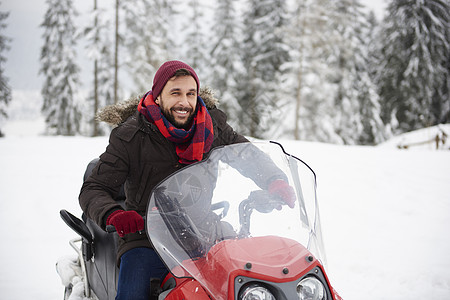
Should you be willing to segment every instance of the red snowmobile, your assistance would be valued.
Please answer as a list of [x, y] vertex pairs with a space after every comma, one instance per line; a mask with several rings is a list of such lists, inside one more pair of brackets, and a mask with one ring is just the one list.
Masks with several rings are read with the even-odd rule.
[[[231, 299], [254, 300], [282, 299], [289, 300], [337, 300], [341, 298], [331, 285], [324, 268], [325, 261], [316, 194], [316, 180], [314, 172], [306, 163], [288, 153], [277, 143], [253, 142], [226, 146], [214, 149], [206, 160], [188, 166], [173, 174], [157, 185], [150, 196], [146, 217], [146, 232], [155, 249], [170, 271], [165, 280], [159, 284], [160, 288], [154, 289], [148, 299], [213, 299], [220, 300]], [[74, 282], [83, 283], [82, 296], [99, 300], [115, 299], [118, 269], [115, 263], [115, 233], [105, 233], [89, 219], [80, 220], [63, 209], [61, 214], [65, 222], [80, 235], [81, 239], [70, 241], [79, 254], [73, 265], [78, 266], [79, 281], [66, 279], [63, 265], [58, 267], [59, 273], [66, 283], [66, 299], [75, 291]], [[275, 168], [295, 190], [296, 200], [294, 209], [289, 207], [280, 199], [262, 188], [257, 178], [267, 176], [267, 165], [272, 173]], [[81, 240], [80, 248], [75, 244]]]

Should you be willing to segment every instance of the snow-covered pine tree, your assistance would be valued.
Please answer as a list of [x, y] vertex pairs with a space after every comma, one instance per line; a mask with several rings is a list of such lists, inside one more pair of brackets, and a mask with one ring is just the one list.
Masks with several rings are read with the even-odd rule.
[[[9, 50], [8, 42], [10, 41], [10, 38], [5, 36], [3, 33], [4, 29], [7, 27], [6, 20], [9, 16], [9, 12], [0, 12], [0, 120], [3, 118], [7, 118], [6, 108], [12, 98], [11, 91], [11, 87], [9, 86], [8, 79], [4, 72], [4, 63], [6, 62], [6, 58], [3, 53], [7, 50]], [[0, 137], [4, 136], [0, 128], [0, 130]]]
[[236, 8], [236, 0], [222, 0], [216, 2], [213, 25], [211, 29], [212, 33], [212, 38], [211, 58], [209, 66], [206, 70], [209, 73], [204, 81], [206, 85], [210, 85], [216, 93], [216, 95], [220, 100], [220, 108], [228, 115], [230, 124], [235, 128], [239, 121], [237, 117], [237, 113], [239, 106], [237, 102], [238, 94], [238, 86], [239, 76], [242, 72], [242, 62], [239, 49], [241, 44], [240, 37], [242, 37], [239, 19]]
[[86, 27], [84, 32], [87, 40], [87, 56], [94, 62], [93, 75], [93, 86], [87, 101], [89, 108], [87, 114], [90, 117], [87, 117], [92, 136], [100, 136], [104, 131], [99, 123], [95, 119], [98, 110], [107, 105], [114, 104], [114, 80], [113, 59], [111, 49], [112, 42], [111, 39], [113, 29], [110, 21], [107, 17], [107, 12], [97, 6], [97, 0], [94, 0], [94, 3], [91, 17], [92, 23], [90, 26]]
[[340, 140], [333, 130], [332, 118], [334, 88], [328, 81], [331, 71], [328, 65], [328, 59], [331, 55], [333, 49], [335, 37], [329, 27], [330, 4], [329, 0], [307, 0], [295, 2], [292, 11], [292, 15], [286, 27], [287, 39], [291, 49], [291, 60], [284, 65], [285, 72], [283, 84], [284, 96], [281, 98], [286, 100], [282, 107], [285, 112], [283, 124], [284, 132], [279, 133], [284, 137], [306, 140], [330, 142], [339, 142]]
[[[436, 84], [436, 88], [433, 94], [432, 101], [431, 115], [433, 116], [433, 124], [446, 123], [450, 123], [450, 0], [444, 0], [431, 7], [433, 7], [433, 16], [438, 17], [440, 21], [435, 22], [442, 24], [437, 24], [431, 28], [434, 28], [433, 33], [435, 44], [428, 46], [435, 51], [432, 51], [437, 62], [440, 61], [439, 69], [440, 77], [440, 84]], [[432, 17], [431, 15], [426, 19], [426, 23], [428, 23]]]
[[177, 6], [177, 1], [171, 0], [156, 0], [152, 1], [140, 0], [134, 1], [123, 1], [122, 6], [126, 27], [123, 34], [123, 40], [127, 52], [125, 64], [126, 64], [130, 75], [139, 92], [145, 92], [151, 88], [153, 76], [156, 71], [163, 62], [173, 57], [173, 53], [176, 49], [175, 44], [175, 34], [174, 23], [176, 12], [173, 8]]
[[383, 22], [382, 43], [381, 55], [383, 59], [379, 66], [377, 81], [383, 108], [383, 121], [392, 126], [395, 133], [405, 132], [436, 124], [445, 120], [445, 116], [449, 115], [449, 63], [450, 43], [449, 32], [450, 24], [449, 20], [450, 2], [446, 0], [429, 0], [425, 1], [411, 0], [393, 0], [388, 7], [388, 12]]
[[206, 4], [199, 0], [189, 0], [187, 3], [188, 9], [183, 13], [186, 17], [182, 19], [184, 29], [182, 33], [184, 37], [182, 39], [184, 46], [180, 48], [183, 50], [184, 60], [193, 67], [200, 79], [207, 78], [207, 73], [206, 69], [210, 67], [209, 45], [208, 38], [209, 27], [204, 13]]
[[[443, 74], [443, 84], [441, 89], [437, 90], [433, 98], [433, 115], [436, 116], [437, 123], [450, 123], [450, 51], [447, 51], [447, 56], [446, 63], [444, 63], [444, 68], [448, 71]], [[447, 26], [447, 41], [450, 41], [450, 26]]]
[[273, 117], [278, 104], [280, 92], [279, 87], [280, 79], [280, 68], [285, 62], [289, 60], [289, 51], [284, 39], [284, 33], [282, 30], [286, 22], [286, 4], [284, 0], [250, 0], [244, 13], [244, 26], [243, 65], [246, 72], [239, 82], [240, 95], [239, 102], [241, 109], [239, 118], [240, 122], [240, 131], [244, 134], [259, 138], [264, 138], [267, 131], [274, 122]]
[[114, 103], [117, 103], [119, 100], [119, 70], [120, 66], [119, 55], [121, 40], [120, 32], [119, 30], [121, 22], [120, 21], [120, 4], [121, 4], [120, 0], [116, 0], [115, 3], [115, 11], [114, 9], [115, 15], [114, 13], [115, 18], [114, 41], [114, 91], [113, 95], [114, 99]]
[[44, 85], [41, 91], [43, 99], [43, 104], [42, 111], [45, 116], [47, 134], [66, 135], [74, 135], [79, 133], [81, 115], [77, 103], [77, 96], [80, 84], [79, 81], [79, 69], [75, 59], [75, 30], [73, 19], [76, 15], [73, 5], [72, 0], [47, 0], [46, 2], [48, 7], [42, 24], [41, 25], [44, 29], [43, 39], [45, 43], [41, 49], [41, 67], [40, 71], [45, 77]]
[[355, 87], [358, 92], [358, 99], [360, 107], [360, 118], [362, 126], [362, 130], [356, 142], [357, 144], [368, 145], [372, 145], [380, 143], [386, 140], [389, 135], [381, 118], [381, 109], [380, 98], [377, 92], [374, 76], [375, 65], [379, 54], [377, 44], [378, 43], [377, 36], [379, 25], [373, 12], [361, 17], [367, 20], [365, 23], [368, 27], [362, 27], [361, 35], [364, 46], [356, 52], [363, 55], [356, 55], [358, 68], [358, 77], [355, 83]]
[[[335, 40], [334, 53], [329, 59], [331, 67], [334, 71], [330, 81], [336, 85], [336, 93], [334, 96], [334, 104], [333, 117], [334, 129], [344, 144], [357, 144], [362, 136], [366, 136], [363, 140], [369, 138], [364, 131], [364, 125], [365, 125], [368, 132], [379, 130], [378, 127], [372, 128], [374, 117], [378, 115], [376, 110], [379, 109], [378, 100], [375, 90], [375, 87], [371, 80], [368, 67], [368, 54], [367, 43], [368, 19], [363, 11], [363, 7], [359, 0], [338, 0], [333, 2], [333, 7], [330, 22], [331, 27], [335, 32], [334, 36], [338, 38]], [[363, 126], [363, 112], [371, 121], [366, 121]], [[364, 142], [374, 142], [366, 140]]]
[[368, 65], [369, 73], [374, 83], [376, 78], [378, 67], [378, 63], [379, 65], [381, 59], [380, 46], [380, 36], [381, 26], [374, 12], [370, 11], [367, 18], [368, 22], [368, 29], [367, 34], [368, 46], [367, 44], [369, 61]]

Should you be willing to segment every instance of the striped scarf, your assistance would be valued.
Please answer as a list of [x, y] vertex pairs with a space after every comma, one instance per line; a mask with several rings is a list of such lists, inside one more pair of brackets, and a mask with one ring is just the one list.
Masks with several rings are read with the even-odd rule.
[[197, 96], [197, 105], [196, 114], [193, 120], [191, 128], [187, 130], [177, 128], [168, 121], [162, 113], [160, 108], [154, 101], [151, 90], [141, 99], [137, 108], [140, 113], [144, 115], [149, 122], [155, 124], [164, 137], [175, 144], [177, 154], [179, 158], [179, 162], [183, 164], [189, 164], [202, 160], [203, 154], [208, 152], [211, 148], [214, 136], [213, 131], [212, 119], [201, 97]]

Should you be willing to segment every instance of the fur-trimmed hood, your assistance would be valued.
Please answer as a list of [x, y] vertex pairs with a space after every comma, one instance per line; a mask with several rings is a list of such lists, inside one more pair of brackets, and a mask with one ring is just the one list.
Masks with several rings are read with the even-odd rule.
[[[116, 126], [125, 121], [129, 117], [136, 112], [139, 102], [144, 95], [139, 95], [118, 103], [114, 105], [110, 105], [105, 107], [97, 113], [96, 118], [97, 121], [106, 123], [113, 126]], [[208, 87], [200, 88], [199, 95], [203, 100], [208, 110], [215, 108], [219, 101], [214, 97], [214, 91]]]

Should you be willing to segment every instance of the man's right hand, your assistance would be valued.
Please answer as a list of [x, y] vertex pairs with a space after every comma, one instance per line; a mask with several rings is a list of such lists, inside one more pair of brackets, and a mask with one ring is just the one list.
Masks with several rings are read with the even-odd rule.
[[280, 179], [274, 181], [270, 184], [268, 189], [270, 194], [272, 194], [280, 197], [290, 208], [294, 208], [296, 198], [294, 189], [285, 181]]
[[131, 211], [117, 210], [110, 214], [107, 219], [106, 225], [112, 225], [115, 227], [118, 234], [121, 238], [127, 234], [132, 233], [139, 231], [142, 231], [144, 228], [144, 221], [142, 217], [135, 211]]

